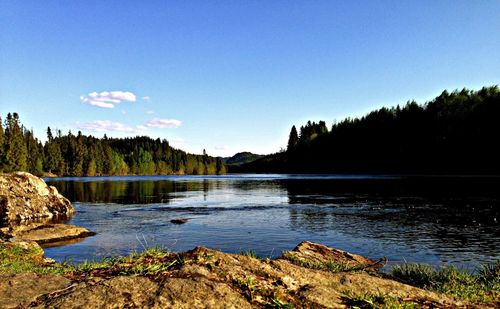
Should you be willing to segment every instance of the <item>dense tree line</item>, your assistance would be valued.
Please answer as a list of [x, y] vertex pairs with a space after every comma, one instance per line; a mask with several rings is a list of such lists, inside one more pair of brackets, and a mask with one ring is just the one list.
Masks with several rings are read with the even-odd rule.
[[197, 174], [225, 174], [225, 166], [220, 158], [209, 157], [206, 153], [199, 155], [194, 155], [171, 147], [167, 140], [154, 139], [143, 136], [128, 138], [99, 138], [83, 135], [80, 131], [75, 135], [70, 132], [64, 136], [59, 129], [54, 136], [50, 126], [47, 130], [47, 141], [43, 144], [35, 137], [32, 130], [28, 130], [21, 124], [18, 113], [9, 113], [0, 129], [0, 171], [8, 172], [15, 171], [27, 171], [37, 175], [42, 175], [46, 173], [64, 176], [136, 175]]
[[309, 122], [298, 130], [294, 126], [291, 130], [287, 150], [266, 157], [241, 167], [235, 171], [244, 172], [328, 173], [352, 173], [473, 174], [500, 174], [500, 122], [498, 118], [500, 114], [500, 97], [498, 85], [474, 91], [466, 89], [450, 92], [444, 91], [436, 98], [422, 105], [410, 100], [403, 106], [378, 109], [360, 118], [348, 118], [332, 125], [329, 131], [324, 122]]

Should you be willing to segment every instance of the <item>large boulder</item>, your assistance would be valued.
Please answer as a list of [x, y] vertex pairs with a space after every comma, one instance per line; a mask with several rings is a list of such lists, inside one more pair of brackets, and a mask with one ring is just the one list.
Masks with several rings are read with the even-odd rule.
[[44, 218], [65, 217], [72, 215], [75, 212], [69, 200], [59, 194], [56, 188], [52, 186], [48, 186], [42, 179], [26, 172], [18, 172], [9, 174], [0, 174], [0, 225], [7, 225], [11, 223]]

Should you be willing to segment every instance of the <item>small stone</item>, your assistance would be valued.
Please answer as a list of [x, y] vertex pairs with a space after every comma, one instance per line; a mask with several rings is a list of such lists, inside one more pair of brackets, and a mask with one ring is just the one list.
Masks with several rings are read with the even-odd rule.
[[57, 262], [54, 259], [50, 258], [44, 258], [43, 263], [45, 265], [49, 265], [54, 264]]
[[176, 224], [183, 224], [187, 223], [189, 219], [185, 218], [178, 218], [170, 220], [171, 223]]

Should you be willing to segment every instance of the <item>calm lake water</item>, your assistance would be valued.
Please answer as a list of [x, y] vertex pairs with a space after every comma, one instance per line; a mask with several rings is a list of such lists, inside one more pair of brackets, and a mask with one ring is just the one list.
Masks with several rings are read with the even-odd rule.
[[[47, 183], [56, 186], [61, 193], [72, 201], [77, 211], [69, 223], [85, 227], [98, 234], [77, 243], [46, 249], [46, 255], [59, 261], [72, 260], [76, 262], [126, 254], [151, 246], [162, 246], [174, 251], [189, 250], [199, 245], [231, 252], [253, 250], [261, 257], [278, 257], [282, 251], [291, 249], [303, 240], [309, 240], [376, 259], [385, 255], [392, 264], [405, 261], [429, 263], [435, 265], [451, 263], [461, 267], [474, 268], [481, 263], [492, 262], [500, 258], [500, 177], [416, 177], [273, 175], [229, 175], [225, 176], [174, 176], [58, 178], [46, 179]], [[174, 224], [169, 221], [176, 218], [189, 218], [188, 223], [181, 225]]]

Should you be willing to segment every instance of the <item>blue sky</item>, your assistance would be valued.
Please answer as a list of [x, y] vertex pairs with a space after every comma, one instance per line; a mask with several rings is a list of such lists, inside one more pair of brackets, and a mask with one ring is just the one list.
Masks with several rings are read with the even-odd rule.
[[46, 1], [0, 0], [0, 115], [16, 111], [24, 124], [33, 129], [38, 137], [44, 138], [46, 126], [76, 133], [80, 129], [84, 134], [116, 136], [146, 135], [168, 139], [174, 146], [197, 154], [205, 148], [210, 155], [231, 155], [239, 151], [270, 153], [285, 147], [291, 125], [302, 125], [308, 120], [340, 120], [348, 116], [360, 116], [375, 108], [403, 103], [412, 98], [420, 102], [431, 99], [444, 89], [469, 88], [500, 84], [500, 1], [186, 1]]

